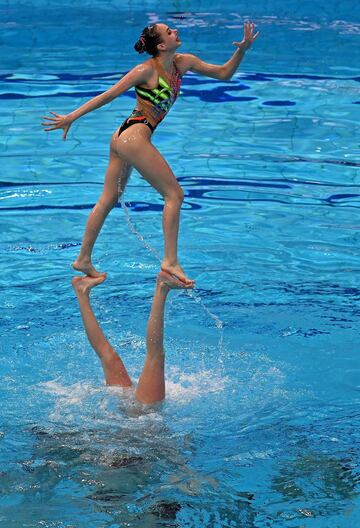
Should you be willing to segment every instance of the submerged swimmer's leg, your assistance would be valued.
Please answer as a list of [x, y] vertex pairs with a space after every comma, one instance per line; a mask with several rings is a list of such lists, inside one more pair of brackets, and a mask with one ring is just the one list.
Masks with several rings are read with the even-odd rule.
[[135, 394], [138, 401], [145, 404], [152, 404], [163, 400], [165, 396], [164, 361], [165, 361], [163, 344], [164, 322], [164, 311], [166, 299], [170, 289], [183, 289], [192, 288], [194, 285], [186, 285], [180, 281], [174, 279], [168, 274], [164, 272], [160, 272], [157, 278], [153, 301], [147, 327], [147, 331], [146, 344], [147, 348], [146, 357], [143, 369], [139, 379]]
[[147, 126], [143, 124], [135, 124], [130, 127], [121, 134], [116, 141], [116, 149], [120, 156], [128, 161], [129, 165], [133, 166], [164, 198], [165, 204], [163, 211], [163, 227], [165, 247], [164, 248], [164, 257], [161, 265], [161, 269], [173, 275], [186, 284], [192, 284], [195, 282], [186, 276], [178, 261], [177, 251], [180, 211], [184, 195], [182, 188], [178, 183], [172, 171], [167, 163], [160, 153], [150, 142], [151, 133]]
[[117, 203], [119, 198], [123, 192], [131, 172], [131, 166], [125, 161], [120, 158], [111, 147], [110, 152], [110, 161], [107, 169], [103, 191], [98, 201], [89, 216], [86, 226], [79, 255], [72, 265], [75, 270], [80, 271], [92, 277], [98, 277], [102, 274], [96, 270], [92, 264], [91, 259], [92, 250], [102, 226], [107, 216], [111, 210]]
[[122, 361], [110, 344], [104, 335], [95, 316], [91, 307], [89, 297], [91, 288], [101, 283], [106, 279], [105, 275], [96, 278], [79, 276], [72, 279], [72, 285], [75, 291], [78, 301], [82, 318], [87, 336], [91, 345], [99, 357], [101, 361], [107, 385], [113, 385], [125, 387], [130, 387], [132, 384], [130, 378]]

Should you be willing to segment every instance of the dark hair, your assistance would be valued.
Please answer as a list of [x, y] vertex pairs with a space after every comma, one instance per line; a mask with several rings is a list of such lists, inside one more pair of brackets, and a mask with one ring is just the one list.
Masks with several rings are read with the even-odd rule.
[[142, 53], [146, 52], [154, 57], [160, 54], [156, 46], [162, 42], [162, 40], [155, 24], [150, 26], [144, 28], [137, 42], [135, 43], [134, 48], [138, 53]]

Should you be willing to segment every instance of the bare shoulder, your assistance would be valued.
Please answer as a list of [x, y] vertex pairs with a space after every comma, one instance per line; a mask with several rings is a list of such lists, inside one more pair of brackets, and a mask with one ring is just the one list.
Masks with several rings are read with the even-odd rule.
[[176, 54], [174, 59], [177, 66], [181, 74], [182, 75], [183, 75], [188, 71], [190, 70], [196, 58], [195, 55], [186, 53], [180, 53]]
[[149, 77], [154, 71], [155, 70], [154, 65], [152, 59], [149, 59], [145, 61], [134, 66], [131, 71], [133, 71], [139, 74], [143, 73], [142, 74], [146, 77]]
[[155, 71], [154, 66], [150, 59], [136, 65], [130, 70], [129, 69], [128, 73], [123, 77], [129, 80], [131, 86], [140, 84], [145, 83], [151, 78]]

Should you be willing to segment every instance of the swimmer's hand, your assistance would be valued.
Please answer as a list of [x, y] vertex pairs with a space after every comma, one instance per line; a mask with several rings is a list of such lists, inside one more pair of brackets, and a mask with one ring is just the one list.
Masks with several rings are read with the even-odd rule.
[[68, 132], [74, 120], [68, 115], [60, 115], [54, 112], [50, 111], [55, 117], [42, 116], [43, 118], [49, 121], [40, 123], [45, 127], [51, 127], [49, 128], [43, 128], [46, 132], [59, 129], [63, 129], [63, 140], [65, 140]]
[[256, 24], [248, 22], [244, 22], [244, 36], [242, 41], [240, 42], [233, 42], [233, 46], [234, 45], [241, 49], [245, 51], [250, 48], [250, 47], [259, 34], [259, 31], [254, 34], [255, 25]]

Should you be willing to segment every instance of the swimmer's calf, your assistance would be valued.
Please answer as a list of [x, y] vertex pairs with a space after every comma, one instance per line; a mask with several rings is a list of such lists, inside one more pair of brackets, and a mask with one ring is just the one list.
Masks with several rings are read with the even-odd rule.
[[107, 275], [103, 274], [98, 277], [73, 277], [72, 284], [77, 297], [84, 326], [89, 341], [99, 358], [103, 368], [106, 384], [124, 387], [132, 387], [132, 382], [121, 359], [104, 335], [92, 309], [89, 298], [91, 289], [105, 281]]

